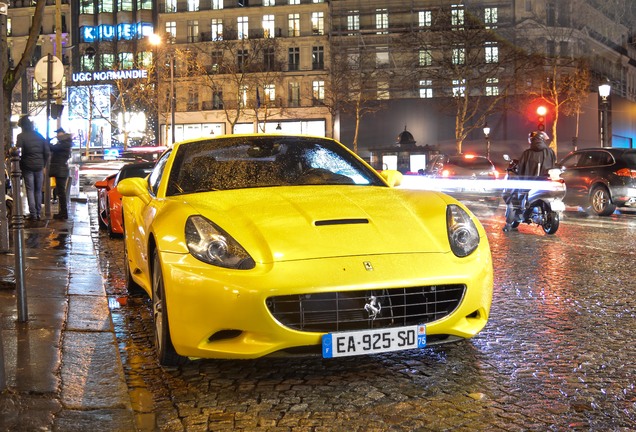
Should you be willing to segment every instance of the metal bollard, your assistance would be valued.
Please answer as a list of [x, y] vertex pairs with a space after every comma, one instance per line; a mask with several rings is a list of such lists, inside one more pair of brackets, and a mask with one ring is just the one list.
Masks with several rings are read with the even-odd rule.
[[20, 166], [20, 150], [13, 146], [10, 150], [12, 188], [14, 205], [12, 217], [12, 228], [14, 245], [16, 292], [18, 316], [18, 321], [23, 323], [28, 320], [26, 292], [24, 273], [24, 219], [22, 205], [20, 182], [21, 173]]

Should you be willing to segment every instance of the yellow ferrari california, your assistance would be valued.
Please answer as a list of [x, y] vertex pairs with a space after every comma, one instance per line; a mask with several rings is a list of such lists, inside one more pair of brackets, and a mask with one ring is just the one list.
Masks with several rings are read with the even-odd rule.
[[162, 154], [149, 177], [125, 179], [117, 185], [123, 199], [124, 238], [128, 289], [143, 288], [152, 299], [157, 357], [161, 365], [175, 365], [188, 358], [248, 358], [285, 354], [320, 354], [325, 358], [372, 354], [412, 349], [474, 337], [488, 321], [492, 297], [493, 269], [489, 245], [483, 227], [464, 205], [444, 193], [394, 188], [398, 171], [378, 173], [338, 141], [319, 137], [257, 134], [221, 136], [180, 142]]

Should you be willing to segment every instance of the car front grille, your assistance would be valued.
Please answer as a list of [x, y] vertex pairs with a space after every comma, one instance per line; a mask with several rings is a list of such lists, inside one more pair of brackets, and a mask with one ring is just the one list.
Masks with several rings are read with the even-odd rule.
[[380, 328], [430, 323], [449, 315], [458, 307], [465, 293], [466, 285], [454, 284], [378, 290], [372, 290], [277, 296], [268, 298], [266, 302], [268, 309], [277, 320], [284, 325], [295, 330], [314, 332], [326, 332]]

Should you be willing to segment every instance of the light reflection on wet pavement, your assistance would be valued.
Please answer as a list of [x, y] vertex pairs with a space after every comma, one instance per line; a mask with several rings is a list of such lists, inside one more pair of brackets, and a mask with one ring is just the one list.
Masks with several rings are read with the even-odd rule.
[[522, 225], [517, 233], [503, 233], [503, 205], [494, 213], [478, 206], [473, 209], [487, 229], [495, 265], [495, 291], [490, 321], [484, 331], [471, 341], [413, 352], [334, 360], [315, 358], [238, 361], [194, 361], [178, 368], [160, 368], [154, 359], [152, 319], [149, 300], [143, 295], [128, 296], [123, 279], [123, 251], [121, 239], [112, 239], [97, 230], [94, 204], [92, 214], [94, 235], [130, 392], [141, 430], [328, 430], [509, 430], [636, 430], [636, 380], [632, 364], [636, 354], [636, 302], [634, 294], [633, 266], [636, 261], [636, 215], [620, 215], [605, 219], [567, 212], [557, 233], [549, 237], [539, 228]]

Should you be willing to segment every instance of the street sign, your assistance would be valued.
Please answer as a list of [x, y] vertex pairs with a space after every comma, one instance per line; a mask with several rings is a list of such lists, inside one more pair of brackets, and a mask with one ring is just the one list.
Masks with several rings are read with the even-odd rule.
[[[54, 56], [45, 56], [38, 61], [34, 69], [34, 77], [37, 83], [44, 87], [48, 85], [55, 87], [59, 86], [62, 82], [64, 75], [64, 67], [61, 60]], [[51, 69], [50, 80], [51, 78], [50, 84], [48, 81], [48, 69], [49, 65]], [[48, 59], [52, 59], [50, 65]]]
[[6, 3], [0, 2], [0, 15], [7, 15], [8, 13], [8, 4]]

